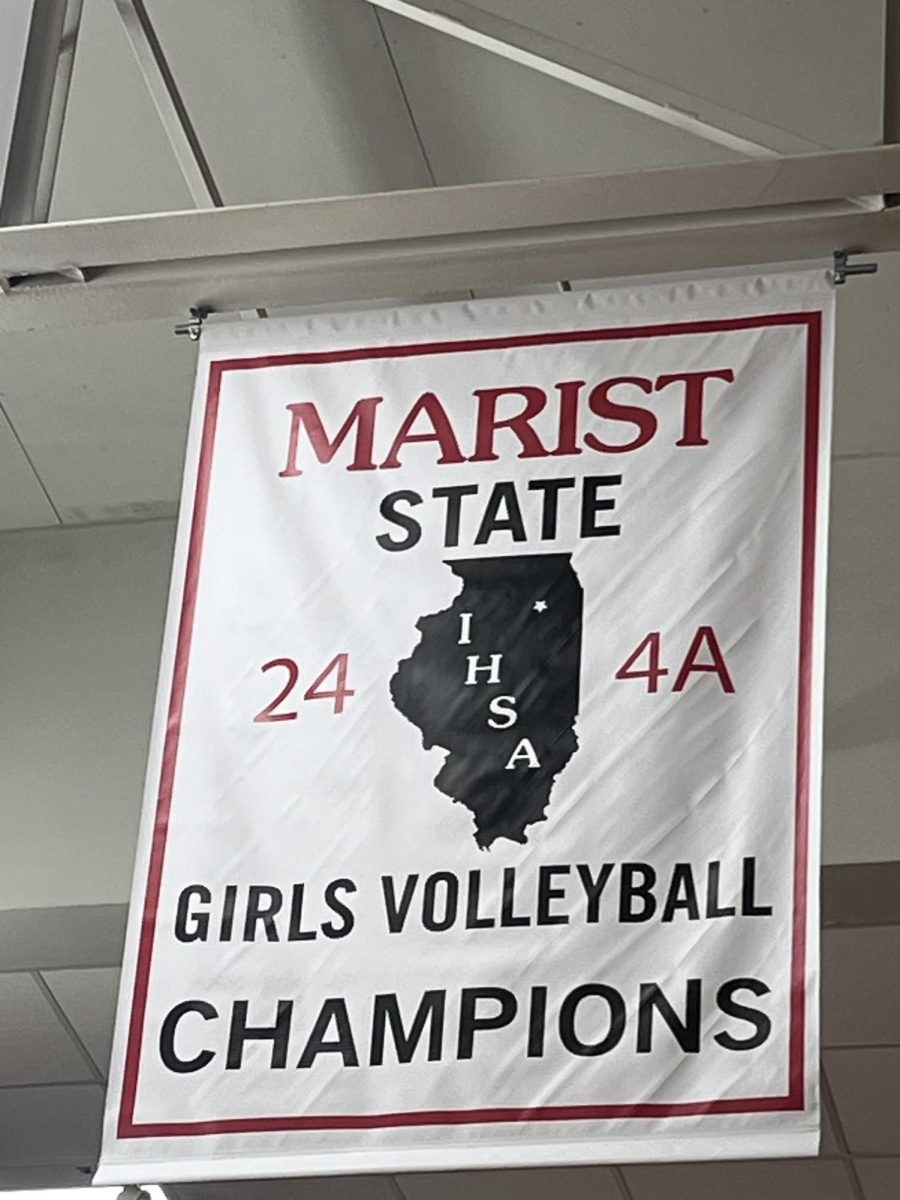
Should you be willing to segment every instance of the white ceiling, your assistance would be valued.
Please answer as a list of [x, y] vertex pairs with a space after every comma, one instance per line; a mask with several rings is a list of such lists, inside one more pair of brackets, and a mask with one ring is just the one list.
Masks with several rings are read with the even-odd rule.
[[[15, 519], [34, 526], [173, 515], [176, 511], [189, 403], [192, 390], [195, 348], [188, 338], [175, 338], [170, 322], [147, 322], [31, 332], [25, 335], [0, 337], [0, 401], [40, 480], [26, 474], [17, 508], [26, 515], [3, 511], [2, 504], [15, 499], [16, 489], [4, 489], [0, 509], [0, 524], [10, 529]], [[7, 426], [6, 437], [11, 444], [14, 436]], [[6, 444], [0, 427], [0, 447]]]

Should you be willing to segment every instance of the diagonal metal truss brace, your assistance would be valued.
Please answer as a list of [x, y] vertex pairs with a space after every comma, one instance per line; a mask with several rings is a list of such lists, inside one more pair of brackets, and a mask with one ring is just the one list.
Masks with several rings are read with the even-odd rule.
[[746, 156], [758, 157], [815, 152], [824, 148], [819, 144], [688, 93], [503, 18], [490, 14], [462, 0], [367, 0], [373, 6], [386, 10], [559, 80], [631, 110]]
[[145, 6], [143, 0], [114, 0], [141, 72], [158, 113], [192, 199], [198, 208], [223, 207], [223, 200], [173, 75]]

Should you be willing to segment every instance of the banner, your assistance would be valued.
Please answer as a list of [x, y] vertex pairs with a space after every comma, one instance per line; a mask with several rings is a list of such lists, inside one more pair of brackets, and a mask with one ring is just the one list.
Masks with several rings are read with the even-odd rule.
[[812, 1154], [818, 1145], [817, 898], [823, 618], [833, 299], [822, 272], [207, 326], [202, 344], [98, 1181], [115, 1182]]

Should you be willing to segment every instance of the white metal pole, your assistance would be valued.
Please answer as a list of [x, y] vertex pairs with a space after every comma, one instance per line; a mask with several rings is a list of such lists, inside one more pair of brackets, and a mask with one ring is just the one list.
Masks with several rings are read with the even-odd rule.
[[33, 7], [9, 152], [0, 195], [0, 225], [22, 225], [43, 222], [48, 219], [83, 0], [35, 0]]

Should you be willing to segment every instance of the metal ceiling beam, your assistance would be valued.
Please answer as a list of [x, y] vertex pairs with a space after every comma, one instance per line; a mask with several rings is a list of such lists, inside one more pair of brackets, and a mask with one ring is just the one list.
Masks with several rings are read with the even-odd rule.
[[493, 14], [488, 13], [462, 0], [367, 0], [370, 4], [542, 73], [624, 107], [741, 154], [756, 157], [813, 152], [823, 148], [820, 144], [728, 109], [709, 100], [698, 97]]
[[80, 22], [83, 0], [34, 0], [8, 157], [0, 191], [0, 225], [21, 225], [44, 221], [48, 219]]
[[142, 0], [114, 0], [141, 72], [156, 108], [190, 194], [198, 208], [217, 208], [223, 206], [223, 200], [155, 30]]
[[453, 241], [429, 239], [394, 246], [389, 252], [372, 245], [321, 251], [286, 250], [274, 253], [230, 254], [185, 262], [121, 263], [90, 272], [88, 284], [61, 283], [16, 288], [10, 296], [0, 298], [0, 332], [146, 319], [183, 320], [192, 307], [233, 314], [259, 304], [268, 310], [403, 297], [409, 302], [487, 289], [510, 289], [541, 282], [552, 290], [555, 279], [599, 279], [816, 259], [829, 266], [834, 246], [851, 245], [872, 253], [900, 250], [900, 209], [871, 214], [837, 205], [777, 217], [776, 213], [745, 219], [658, 225], [640, 232], [591, 228], [570, 235], [563, 231], [516, 236], [461, 237]]
[[900, 146], [877, 147], [775, 159], [656, 169], [607, 175], [582, 175], [403, 190], [353, 196], [228, 207], [220, 211], [140, 215], [58, 223], [41, 228], [0, 230], [0, 275], [52, 272], [66, 266], [97, 267], [120, 262], [202, 258], [209, 255], [393, 241], [412, 238], [604, 222], [840, 200], [851, 194], [883, 195], [900, 185]]
[[849, 193], [882, 194], [900, 191], [900, 145], [769, 161], [759, 160], [621, 174], [473, 185], [135, 217], [0, 230], [0, 276], [6, 276], [5, 294], [0, 297], [0, 330], [159, 317], [183, 318], [194, 304], [218, 312], [392, 297], [416, 297], [480, 288], [512, 288], [528, 284], [825, 258], [838, 248], [870, 252], [900, 249], [900, 211], [865, 211], [843, 199]]

